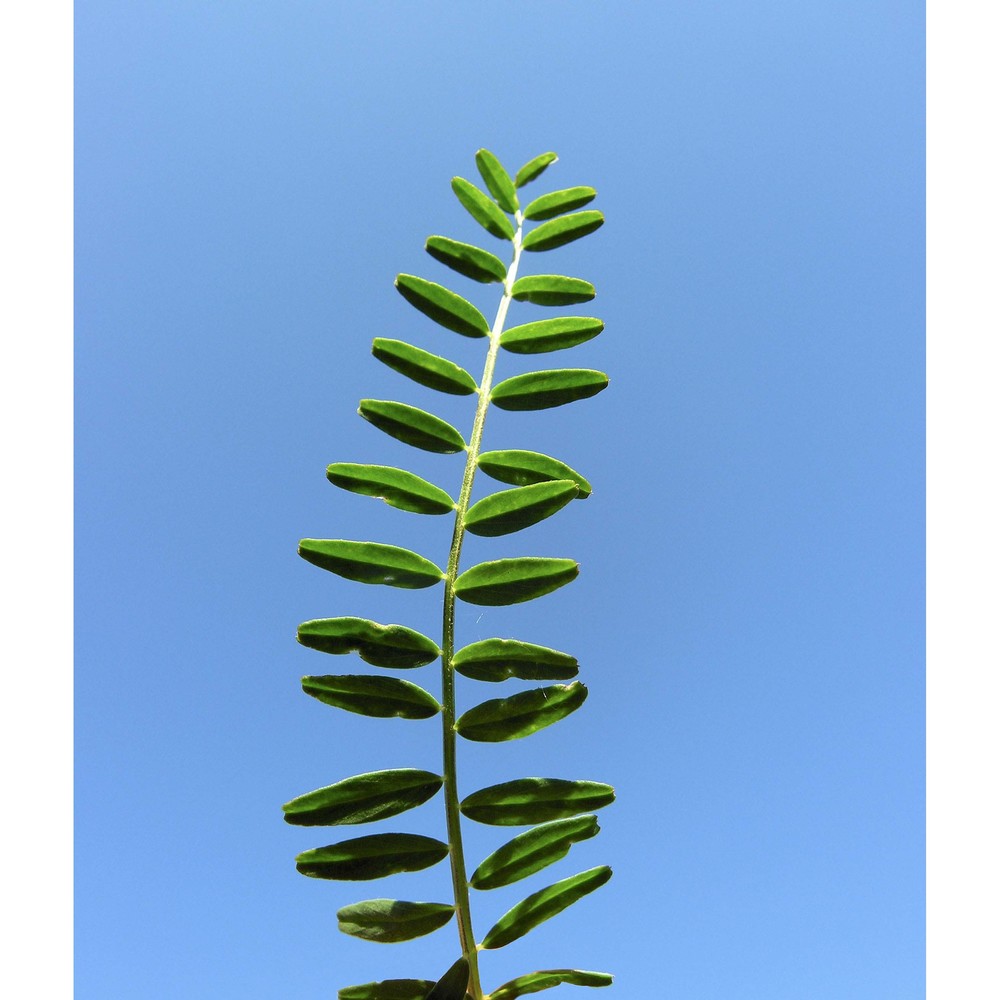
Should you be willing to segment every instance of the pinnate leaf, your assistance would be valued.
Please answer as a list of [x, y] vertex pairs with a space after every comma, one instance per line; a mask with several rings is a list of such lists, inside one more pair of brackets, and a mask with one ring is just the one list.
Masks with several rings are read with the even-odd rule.
[[481, 283], [502, 282], [506, 276], [506, 267], [500, 259], [491, 253], [473, 245], [438, 236], [431, 236], [426, 240], [425, 248], [430, 255], [455, 271]]
[[486, 474], [499, 481], [516, 485], [522, 485], [559, 480], [573, 480], [577, 485], [579, 490], [576, 499], [585, 499], [593, 492], [589, 481], [567, 465], [553, 458], [536, 452], [521, 450], [502, 450], [481, 453], [477, 463], [480, 469]]
[[586, 369], [556, 369], [532, 372], [506, 379], [493, 388], [491, 395], [492, 402], [501, 409], [513, 411], [536, 410], [550, 408], [593, 396], [604, 390], [609, 383], [608, 377], [602, 372]]
[[407, 511], [435, 515], [448, 513], [455, 509], [455, 503], [447, 493], [420, 477], [407, 471], [385, 466], [348, 463], [335, 463], [328, 466], [326, 473], [329, 481], [345, 490], [381, 499], [391, 506]]
[[397, 678], [363, 675], [305, 676], [301, 682], [305, 693], [328, 705], [366, 716], [381, 718], [426, 719], [438, 714], [441, 707], [433, 696], [415, 684]]
[[481, 681], [500, 682], [511, 677], [528, 680], [561, 680], [574, 678], [578, 671], [578, 661], [568, 654], [537, 645], [511, 639], [491, 638], [471, 643], [456, 653], [452, 660], [453, 667], [464, 676]]
[[521, 692], [510, 697], [487, 701], [465, 712], [457, 721], [455, 727], [458, 733], [466, 739], [476, 742], [501, 742], [526, 737], [566, 717], [582, 705], [588, 694], [586, 687], [578, 680], [569, 685], [558, 685]]
[[603, 214], [595, 209], [562, 216], [543, 223], [532, 230], [525, 237], [522, 244], [523, 251], [545, 251], [557, 248], [586, 236], [602, 226], [604, 222]]
[[470, 819], [490, 825], [508, 826], [529, 825], [566, 818], [603, 807], [614, 801], [614, 790], [610, 785], [591, 781], [531, 777], [506, 782], [477, 791], [463, 800], [460, 806], [461, 812]]
[[501, 336], [500, 343], [509, 352], [520, 354], [531, 354], [544, 353], [568, 348], [581, 344], [594, 338], [605, 328], [602, 320], [588, 317], [562, 316], [508, 328]]
[[468, 960], [463, 955], [454, 963], [438, 981], [427, 996], [425, 1000], [465, 1000], [470, 978], [470, 968]]
[[512, 289], [512, 295], [514, 299], [544, 306], [559, 306], [576, 304], [592, 300], [597, 292], [592, 284], [582, 279], [558, 275], [532, 275], [516, 279]]
[[560, 558], [516, 557], [478, 564], [461, 574], [455, 582], [455, 595], [469, 603], [488, 606], [502, 606], [525, 602], [552, 592], [575, 579], [580, 568], [574, 560]]
[[438, 583], [445, 576], [440, 569], [427, 559], [407, 549], [382, 543], [340, 540], [303, 539], [299, 544], [299, 555], [313, 564], [351, 580], [371, 584], [382, 584], [407, 589], [421, 589]]
[[480, 947], [488, 950], [502, 947], [519, 938], [607, 882], [613, 873], [608, 866], [600, 866], [562, 880], [529, 896], [516, 905], [502, 917], [487, 934]]
[[303, 826], [320, 826], [354, 824], [372, 822], [393, 816], [420, 805], [435, 795], [442, 785], [443, 777], [423, 770], [403, 768], [370, 772], [346, 778], [339, 782], [295, 798], [283, 806], [285, 821], [292, 825]]
[[[583, 970], [558, 969], [556, 970], [542, 970], [518, 977], [499, 987], [489, 995], [489, 1000], [515, 1000], [519, 997], [564, 984], [592, 987], [602, 987], [611, 985], [613, 978], [610, 974]], [[368, 1000], [368, 998], [359, 998], [359, 1000]], [[382, 998], [373, 998], [373, 1000], [382, 1000]]]
[[476, 154], [476, 164], [482, 178], [488, 189], [503, 210], [513, 215], [518, 209], [519, 204], [514, 184], [507, 172], [494, 154], [485, 149], [479, 149]]
[[384, 338], [374, 338], [372, 349], [373, 355], [389, 367], [424, 386], [453, 395], [470, 395], [477, 391], [477, 382], [467, 371], [451, 361], [401, 341]]
[[441, 285], [413, 275], [398, 274], [395, 281], [395, 287], [408, 302], [440, 325], [466, 336], [476, 338], [486, 336], [490, 333], [489, 324], [481, 312], [463, 297]]
[[411, 940], [429, 934], [447, 924], [454, 914], [454, 907], [450, 904], [405, 901], [389, 899], [372, 899], [346, 906], [337, 911], [338, 927], [343, 933], [366, 940], [384, 943], [393, 943]]
[[587, 186], [578, 186], [549, 193], [533, 200], [524, 210], [524, 218], [531, 220], [547, 220], [579, 208], [593, 200], [597, 193], [594, 188]]
[[434, 641], [420, 633], [401, 625], [382, 625], [372, 621], [353, 617], [340, 617], [307, 621], [298, 627], [297, 638], [302, 645], [325, 653], [344, 654], [356, 651], [364, 661], [376, 666], [401, 669], [416, 668], [430, 663], [442, 653]]
[[515, 177], [515, 186], [520, 188], [535, 179], [551, 164], [559, 160], [555, 152], [546, 152], [530, 160], [519, 169]]
[[465, 517], [465, 528], [475, 535], [494, 537], [514, 532], [544, 520], [568, 504], [578, 493], [577, 483], [569, 480], [558, 480], [498, 492], [480, 500], [469, 509]]
[[391, 979], [342, 988], [338, 992], [338, 1000], [426, 1000], [428, 993], [434, 985], [434, 981], [418, 979]]
[[449, 852], [448, 845], [431, 837], [401, 833], [388, 833], [362, 837], [303, 852], [296, 857], [296, 868], [302, 874], [310, 877], [329, 880], [352, 881], [372, 880], [399, 873], [423, 870], [440, 862]]
[[452, 188], [461, 203], [479, 224], [483, 226], [491, 235], [501, 239], [512, 240], [514, 236], [514, 229], [510, 221], [497, 204], [474, 185], [459, 176], [452, 179]]
[[358, 413], [365, 419], [381, 430], [400, 441], [423, 450], [441, 454], [453, 454], [465, 450], [466, 446], [462, 435], [449, 423], [419, 408], [393, 401], [366, 399], [360, 401]]
[[600, 831], [595, 815], [583, 815], [540, 825], [517, 836], [485, 859], [471, 876], [470, 885], [477, 889], [487, 890], [512, 884], [565, 857], [573, 844], [593, 837]]

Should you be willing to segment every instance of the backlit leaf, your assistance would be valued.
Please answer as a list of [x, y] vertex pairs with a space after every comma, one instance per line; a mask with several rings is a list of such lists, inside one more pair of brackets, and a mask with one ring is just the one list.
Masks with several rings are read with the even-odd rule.
[[523, 251], [545, 251], [560, 247], [590, 234], [604, 224], [603, 214], [595, 209], [585, 211], [559, 217], [543, 223], [532, 230], [525, 237], [522, 244]]
[[434, 985], [434, 981], [417, 979], [391, 979], [342, 988], [338, 992], [338, 1000], [426, 1000], [428, 993]]
[[597, 193], [594, 188], [587, 186], [577, 186], [543, 195], [529, 203], [524, 212], [524, 218], [532, 220], [547, 220], [579, 208], [593, 200]]
[[509, 328], [501, 336], [500, 345], [512, 353], [525, 354], [544, 353], [569, 348], [593, 339], [605, 328], [602, 320], [588, 317], [561, 316], [555, 318], [537, 321]]
[[537, 645], [511, 639], [491, 638], [478, 641], [464, 647], [453, 656], [452, 665], [460, 673], [470, 678], [482, 681], [499, 682], [512, 677], [527, 680], [561, 680], [573, 678], [578, 673], [578, 661], [568, 654]]
[[433, 640], [414, 630], [397, 624], [382, 625], [372, 621], [353, 617], [340, 617], [307, 621], [298, 627], [297, 638], [302, 645], [325, 653], [344, 654], [357, 651], [363, 661], [376, 666], [400, 669], [416, 668], [428, 664], [438, 657], [441, 651]]
[[327, 479], [341, 488], [360, 494], [382, 499], [389, 505], [403, 510], [427, 514], [449, 514], [455, 507], [455, 503], [447, 493], [413, 473], [392, 467], [349, 463], [334, 463], [327, 467]]
[[365, 675], [324, 675], [304, 677], [301, 684], [305, 693], [328, 705], [370, 717], [384, 718], [423, 719], [433, 717], [441, 710], [435, 698], [419, 686], [397, 678]]
[[561, 306], [582, 303], [593, 299], [596, 293], [594, 285], [582, 279], [558, 275], [532, 275], [516, 279], [512, 289], [512, 295], [514, 299], [544, 306]]
[[520, 557], [497, 560], [479, 564], [461, 574], [455, 582], [455, 593], [460, 599], [476, 605], [501, 606], [525, 602], [552, 592], [575, 579], [580, 568], [574, 560], [557, 558]]
[[593, 837], [600, 831], [595, 815], [584, 815], [540, 825], [520, 834], [485, 859], [471, 876], [470, 885], [481, 890], [493, 889], [514, 883], [565, 857], [573, 844]]
[[449, 854], [448, 845], [430, 837], [412, 834], [389, 833], [362, 837], [303, 852], [296, 857], [296, 868], [303, 875], [320, 879], [350, 881], [372, 880], [398, 873], [422, 870], [435, 865]]
[[413, 275], [398, 274], [395, 281], [395, 286], [402, 296], [417, 309], [442, 326], [466, 336], [476, 338], [486, 336], [490, 333], [489, 324], [481, 312], [463, 297], [441, 285]]
[[600, 866], [562, 880], [531, 895], [516, 905], [502, 917], [487, 934], [480, 946], [484, 949], [496, 949], [511, 943], [607, 882], [613, 873], [608, 866]]
[[303, 826], [324, 826], [365, 823], [391, 817], [422, 804], [435, 795], [443, 783], [442, 777], [423, 770], [413, 769], [391, 769], [360, 774], [298, 797], [283, 805], [285, 821], [292, 825]]
[[446, 359], [401, 341], [383, 338], [374, 338], [372, 349], [373, 355], [389, 367], [424, 386], [453, 395], [470, 395], [477, 391], [477, 382], [466, 370]]
[[521, 487], [496, 493], [482, 499], [469, 509], [465, 517], [466, 529], [476, 535], [494, 537], [510, 533], [532, 525], [548, 517], [564, 507], [577, 495], [578, 487], [574, 481], [562, 480]]
[[465, 1000], [470, 978], [470, 969], [468, 960], [462, 956], [448, 969], [427, 996], [425, 1000]]
[[473, 245], [438, 236], [431, 236], [426, 240], [425, 248], [429, 254], [457, 272], [482, 283], [501, 282], [506, 278], [506, 267], [500, 259], [491, 253]]
[[546, 152], [530, 160], [519, 169], [515, 177], [515, 187], [520, 188], [535, 179], [551, 164], [557, 161], [558, 157], [554, 152]]
[[465, 450], [466, 445], [459, 431], [445, 421], [419, 408], [398, 402], [369, 399], [360, 401], [358, 413], [365, 419], [392, 437], [423, 450], [441, 454], [452, 454]]
[[493, 387], [490, 400], [501, 409], [515, 411], [546, 409], [593, 396], [605, 389], [609, 383], [608, 377], [602, 372], [585, 369], [557, 369], [532, 372], [512, 377]]
[[[489, 1000], [515, 1000], [519, 997], [564, 984], [592, 987], [604, 987], [612, 984], [613, 978], [610, 974], [583, 970], [558, 969], [556, 970], [542, 970], [518, 977], [499, 987], [489, 995]], [[369, 998], [358, 998], [358, 1000], [369, 1000]], [[341, 997], [341, 1000], [355, 1000]], [[382, 1000], [382, 998], [372, 998], [372, 1000]]]
[[514, 229], [509, 219], [493, 200], [468, 181], [460, 177], [453, 177], [451, 187], [461, 203], [479, 224], [497, 238], [511, 240], [514, 236]]
[[499, 481], [516, 485], [523, 485], [558, 480], [573, 480], [577, 485], [579, 490], [576, 499], [586, 499], [592, 491], [589, 481], [567, 465], [553, 458], [536, 452], [521, 450], [502, 450], [482, 453], [478, 459], [478, 466], [486, 474]]
[[455, 724], [456, 731], [467, 740], [478, 742], [501, 742], [526, 737], [566, 717], [582, 705], [587, 696], [587, 689], [581, 682], [575, 681], [569, 685], [558, 685], [521, 692], [510, 697], [490, 700], [475, 707], [464, 713]]
[[374, 942], [391, 943], [411, 940], [428, 934], [442, 927], [450, 921], [454, 913], [454, 907], [448, 904], [404, 901], [388, 899], [372, 899], [346, 906], [337, 911], [338, 928], [346, 934]]
[[520, 208], [514, 184], [496, 156], [486, 149], [479, 149], [475, 157], [478, 170], [489, 191], [504, 210], [510, 214], [513, 214]]
[[302, 539], [299, 544], [299, 554], [310, 563], [354, 581], [372, 584], [382, 584], [407, 589], [421, 589], [438, 583], [445, 576], [440, 569], [427, 559], [407, 549], [382, 543], [340, 540]]
[[488, 787], [474, 793], [463, 800], [460, 806], [461, 812], [472, 820], [490, 825], [508, 826], [529, 825], [565, 818], [602, 808], [615, 800], [614, 790], [610, 785], [589, 781], [531, 777], [511, 781]]

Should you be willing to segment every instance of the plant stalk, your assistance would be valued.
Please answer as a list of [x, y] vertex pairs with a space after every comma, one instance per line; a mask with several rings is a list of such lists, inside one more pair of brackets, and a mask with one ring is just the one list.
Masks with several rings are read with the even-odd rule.
[[523, 219], [519, 211], [515, 216], [517, 227], [513, 242], [513, 255], [504, 284], [504, 292], [491, 330], [489, 347], [479, 389], [479, 396], [455, 518], [455, 523], [444, 582], [442, 674], [444, 792], [452, 877], [460, 942], [470, 968], [469, 993], [473, 1000], [482, 1000], [483, 995], [478, 968], [478, 950], [472, 925], [468, 879], [465, 866], [457, 785], [454, 670], [452, 664], [455, 641], [455, 585], [465, 531], [465, 517], [468, 510], [491, 390], [496, 359], [520, 259]]

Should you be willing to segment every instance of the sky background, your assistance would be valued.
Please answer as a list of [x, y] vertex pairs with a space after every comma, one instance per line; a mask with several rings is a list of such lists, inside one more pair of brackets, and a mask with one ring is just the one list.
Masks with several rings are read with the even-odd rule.
[[[616, 870], [611, 883], [520, 941], [481, 959], [487, 988], [535, 968], [573, 966], [614, 972], [609, 996], [656, 995], [688, 1000], [882, 1000], [923, 995], [923, 6], [898, 2], [546, 4], [372, 3], [90, 3], [76, 5], [77, 481], [77, 997], [328, 997], [340, 986], [400, 976], [436, 977], [457, 955], [454, 926], [405, 945], [374, 946], [337, 933], [336, 908], [365, 897], [449, 900], [446, 868], [353, 885], [304, 879], [293, 871], [294, 853], [377, 828], [294, 829], [281, 821], [281, 802], [349, 775], [382, 767], [438, 767], [438, 725], [346, 716], [301, 694], [301, 674], [357, 671], [358, 660], [325, 658], [294, 643], [295, 625], [308, 618], [354, 614], [434, 632], [441, 592], [362, 587], [308, 566], [294, 554], [300, 536], [363, 538], [405, 545], [443, 563], [450, 526], [336, 490], [322, 474], [332, 460], [404, 465], [455, 493], [462, 461], [405, 448], [354, 415], [359, 397], [400, 398], [469, 428], [471, 405], [413, 385], [370, 358], [372, 336], [406, 339], [480, 372], [483, 345], [432, 325], [391, 289], [399, 270], [446, 282], [492, 315], [498, 294], [449, 272], [421, 250], [431, 232], [503, 250], [468, 217], [448, 188], [455, 173], [476, 181], [474, 150], [488, 146], [511, 169], [550, 148], [561, 157], [526, 193], [590, 183], [608, 222], [595, 236], [549, 254], [526, 255], [521, 273], [562, 272], [594, 281], [598, 299], [567, 311], [599, 315], [608, 328], [596, 341], [537, 363], [604, 369], [612, 386], [595, 399], [533, 414], [491, 413], [484, 447], [532, 448], [567, 460], [594, 483], [594, 497], [519, 535], [470, 541], [462, 565], [506, 555], [572, 556], [583, 564], [579, 580], [555, 594], [513, 609], [460, 606], [459, 641], [510, 635], [575, 653], [591, 698], [569, 720], [516, 744], [459, 746], [462, 792], [529, 773], [614, 783], [619, 800], [600, 814], [602, 833], [540, 876], [472, 900], [479, 936], [516, 900], [550, 881], [605, 862]], [[383, 826], [441, 836], [440, 798]], [[508, 837], [500, 830], [467, 824], [471, 865]], [[514, 691], [464, 683], [459, 707]], [[501, 356], [499, 377], [536, 367], [529, 359]], [[511, 323], [550, 315], [518, 303]], [[409, 677], [436, 691], [434, 666]]]

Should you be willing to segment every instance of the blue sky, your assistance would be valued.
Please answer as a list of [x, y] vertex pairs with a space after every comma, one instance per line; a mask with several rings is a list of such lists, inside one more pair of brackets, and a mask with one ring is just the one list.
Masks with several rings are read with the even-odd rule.
[[[552, 362], [602, 369], [612, 377], [607, 393], [560, 410], [490, 416], [485, 444], [555, 453], [593, 481], [594, 497], [519, 535], [470, 544], [463, 564], [509, 554], [574, 556], [583, 566], [573, 586], [518, 609], [463, 609], [459, 636], [514, 635], [574, 652], [591, 697], [575, 716], [518, 744], [460, 747], [465, 789], [533, 772], [610, 781], [620, 798], [600, 816], [603, 832], [550, 871], [554, 878], [608, 862], [616, 875], [600, 892], [482, 963], [488, 986], [537, 967], [573, 965], [615, 972], [613, 993], [692, 998], [878, 998], [921, 995], [923, 976], [923, 9], [902, 3], [507, 4], [502, 13], [468, 4], [88, 4], [77, 7], [77, 992], [80, 997], [330, 996], [338, 986], [395, 976], [432, 976], [455, 956], [453, 927], [403, 946], [374, 946], [337, 934], [335, 909], [364, 896], [448, 899], [444, 868], [353, 887], [296, 876], [293, 854], [336, 838], [283, 825], [279, 804], [304, 791], [374, 767], [435, 766], [435, 724], [358, 719], [315, 704], [297, 689], [301, 673], [354, 669], [296, 646], [293, 629], [306, 618], [353, 613], [433, 631], [440, 593], [367, 588], [321, 573], [294, 555], [300, 536], [365, 538], [405, 545], [443, 562], [448, 526], [335, 490], [322, 474], [332, 460], [401, 464], [455, 490], [460, 460], [415, 452], [384, 437], [353, 414], [359, 397], [398, 398], [468, 424], [468, 402], [431, 398], [369, 357], [372, 336], [406, 338], [479, 371], [482, 345], [434, 327], [391, 289], [398, 270], [447, 282], [492, 314], [496, 293], [451, 275], [421, 250], [430, 232], [490, 245], [448, 190], [453, 174], [475, 178], [474, 151], [485, 144], [510, 168], [549, 148], [561, 158], [529, 191], [591, 183], [608, 222], [596, 236], [524, 263], [593, 280], [604, 334]], [[518, 885], [474, 900], [480, 930], [524, 893]], [[404, 828], [440, 834], [439, 802], [427, 804]], [[495, 831], [469, 829], [471, 856], [493, 849]], [[506, 355], [507, 375], [531, 367]], [[465, 706], [487, 695], [466, 685]], [[519, 304], [512, 321], [540, 316]]]

